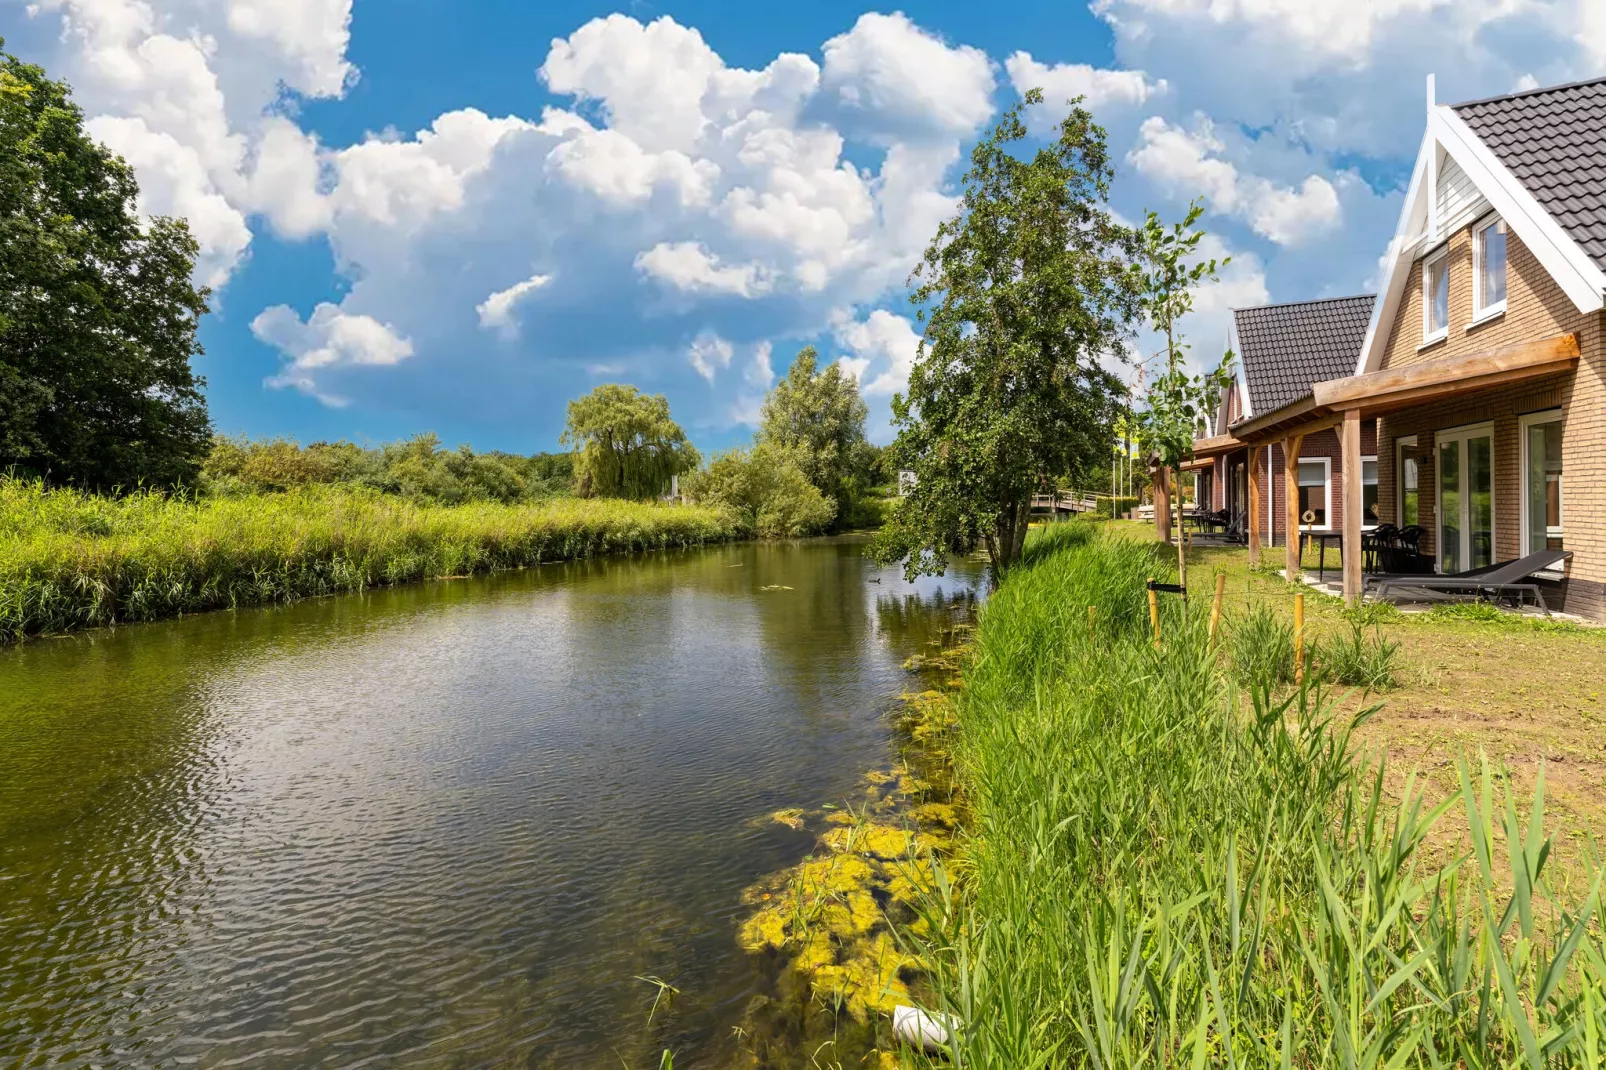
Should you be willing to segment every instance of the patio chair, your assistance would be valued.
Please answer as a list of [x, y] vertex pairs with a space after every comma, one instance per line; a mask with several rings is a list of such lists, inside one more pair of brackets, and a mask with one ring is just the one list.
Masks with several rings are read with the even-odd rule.
[[1395, 548], [1398, 529], [1395, 525], [1385, 523], [1377, 526], [1369, 532], [1364, 532], [1362, 537], [1363, 567], [1365, 571], [1376, 573], [1387, 570], [1386, 561], [1391, 551]]
[[1571, 559], [1572, 552], [1562, 550], [1542, 550], [1513, 561], [1499, 563], [1447, 576], [1385, 574], [1366, 577], [1366, 586], [1375, 587], [1375, 596], [1379, 599], [1387, 598], [1394, 589], [1418, 590], [1429, 593], [1444, 594], [1468, 593], [1479, 599], [1488, 596], [1516, 595], [1520, 606], [1523, 595], [1532, 595], [1538, 607], [1549, 617], [1550, 612], [1537, 583], [1527, 582], [1535, 573], [1552, 569]]

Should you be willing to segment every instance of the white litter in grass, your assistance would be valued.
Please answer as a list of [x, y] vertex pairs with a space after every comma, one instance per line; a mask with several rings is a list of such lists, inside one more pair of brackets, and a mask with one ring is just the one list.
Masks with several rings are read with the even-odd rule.
[[938, 1052], [948, 1047], [955, 1021], [950, 1015], [929, 1013], [914, 1007], [899, 1005], [893, 1011], [893, 1026], [895, 1035], [910, 1044], [928, 1052]]

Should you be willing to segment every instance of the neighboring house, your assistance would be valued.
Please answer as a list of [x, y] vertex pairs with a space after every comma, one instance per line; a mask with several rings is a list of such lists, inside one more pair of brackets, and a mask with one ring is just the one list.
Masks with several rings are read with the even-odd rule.
[[[1230, 384], [1218, 408], [1209, 436], [1195, 440], [1194, 460], [1187, 464], [1199, 481], [1199, 501], [1229, 514], [1232, 529], [1248, 535], [1251, 524], [1262, 546], [1285, 542], [1288, 528], [1288, 492], [1280, 480], [1266, 480], [1267, 472], [1282, 473], [1285, 463], [1281, 442], [1255, 452], [1263, 486], [1270, 489], [1257, 501], [1251, 502], [1250, 447], [1244, 438], [1258, 428], [1261, 414], [1273, 414], [1309, 400], [1317, 383], [1352, 373], [1375, 305], [1373, 295], [1234, 309], [1230, 348], [1237, 357]], [[1295, 501], [1301, 529], [1340, 530], [1344, 514], [1340, 488], [1343, 464], [1337, 432], [1328, 429], [1306, 436], [1299, 449]], [[1363, 502], [1363, 526], [1374, 526], [1377, 522], [1377, 467], [1375, 421], [1363, 425], [1363, 484], [1372, 491]]]
[[[1378, 513], [1383, 522], [1419, 524], [1428, 531], [1421, 545], [1443, 572], [1456, 572], [1551, 546], [1573, 551], [1567, 572], [1550, 578], [1546, 601], [1587, 617], [1606, 618], [1606, 487], [1601, 456], [1606, 436], [1606, 79], [1450, 106], [1430, 102], [1426, 133], [1395, 236], [1383, 260], [1383, 284], [1350, 375], [1317, 384], [1310, 397], [1267, 412], [1258, 409], [1234, 430], [1254, 456], [1271, 444], [1339, 429], [1343, 464], [1365, 456], [1363, 423], [1378, 421]], [[1360, 554], [1345, 554], [1345, 597], [1361, 595]], [[1364, 493], [1360, 480], [1345, 478], [1338, 499], [1359, 504]], [[1346, 545], [1360, 542], [1359, 510], [1342, 521]]]

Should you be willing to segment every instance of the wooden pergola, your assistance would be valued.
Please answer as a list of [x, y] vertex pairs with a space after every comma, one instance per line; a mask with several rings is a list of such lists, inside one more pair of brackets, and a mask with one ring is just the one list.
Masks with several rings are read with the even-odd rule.
[[[1304, 437], [1329, 428], [1340, 428], [1343, 518], [1343, 597], [1352, 605], [1360, 600], [1362, 589], [1362, 500], [1361, 421], [1404, 408], [1572, 370], [1581, 358], [1577, 334], [1566, 334], [1484, 352], [1447, 358], [1317, 383], [1311, 396], [1234, 426], [1232, 435], [1201, 441], [1194, 450], [1213, 447], [1221, 438], [1232, 438], [1249, 449], [1249, 490], [1251, 517], [1258, 517], [1266, 491], [1261, 452], [1282, 441], [1288, 517], [1286, 573], [1291, 580], [1301, 574], [1298, 505], [1298, 463]], [[1252, 565], [1260, 562], [1260, 525], [1249, 524], [1249, 556]]]

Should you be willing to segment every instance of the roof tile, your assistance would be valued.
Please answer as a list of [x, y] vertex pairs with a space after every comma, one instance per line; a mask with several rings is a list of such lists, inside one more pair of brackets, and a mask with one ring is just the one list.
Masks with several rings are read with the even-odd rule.
[[1606, 235], [1600, 223], [1606, 216], [1606, 78], [1458, 105], [1453, 110], [1598, 265], [1606, 270]]
[[1240, 360], [1254, 416], [1261, 416], [1310, 396], [1315, 383], [1353, 375], [1376, 297], [1366, 295], [1234, 310]]

